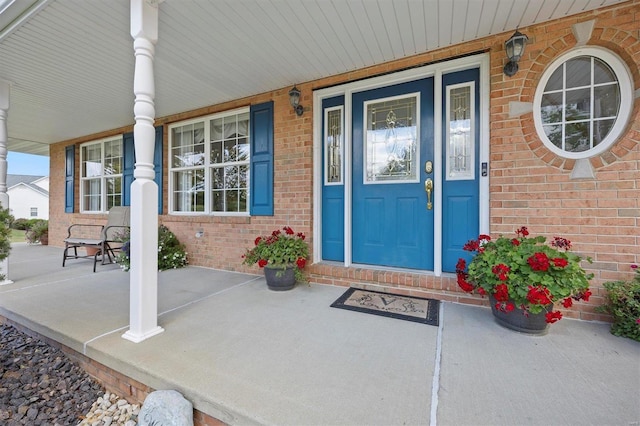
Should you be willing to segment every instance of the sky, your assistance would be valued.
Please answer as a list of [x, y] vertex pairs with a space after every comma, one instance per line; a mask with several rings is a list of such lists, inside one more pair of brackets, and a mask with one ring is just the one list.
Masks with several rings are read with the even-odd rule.
[[9, 151], [7, 155], [8, 168], [7, 173], [12, 174], [26, 175], [45, 176], [49, 176], [49, 157], [45, 156], [26, 154]]

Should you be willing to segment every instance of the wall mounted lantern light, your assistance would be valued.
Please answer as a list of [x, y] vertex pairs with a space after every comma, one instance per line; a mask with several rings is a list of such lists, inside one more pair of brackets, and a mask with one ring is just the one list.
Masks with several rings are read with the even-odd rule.
[[503, 70], [504, 74], [510, 77], [514, 75], [518, 70], [518, 62], [523, 54], [528, 37], [516, 30], [514, 34], [505, 42], [505, 46], [506, 54], [509, 60], [509, 62], [504, 66]]
[[300, 99], [300, 95], [301, 93], [299, 89], [297, 89], [295, 85], [294, 86], [289, 92], [290, 103], [293, 108], [298, 116], [301, 116], [303, 113], [303, 109], [302, 105], [299, 104]]

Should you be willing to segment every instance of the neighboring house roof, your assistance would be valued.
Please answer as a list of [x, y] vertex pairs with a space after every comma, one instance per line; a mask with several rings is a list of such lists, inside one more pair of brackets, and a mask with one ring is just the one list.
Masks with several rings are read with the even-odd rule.
[[49, 192], [41, 187], [34, 183], [46, 177], [44, 176], [22, 175], [15, 175], [7, 174], [7, 186], [8, 190], [15, 187], [20, 185], [25, 186], [39, 193], [48, 197], [49, 196]]

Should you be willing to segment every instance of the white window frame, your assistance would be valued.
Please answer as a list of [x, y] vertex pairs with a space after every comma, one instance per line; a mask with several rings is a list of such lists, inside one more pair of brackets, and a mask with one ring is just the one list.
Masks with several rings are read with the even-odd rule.
[[[105, 213], [108, 211], [107, 207], [106, 179], [120, 178], [121, 183], [120, 202], [120, 206], [124, 201], [124, 184], [123, 180], [124, 154], [123, 138], [120, 134], [119, 136], [111, 137], [85, 143], [80, 146], [80, 212], [91, 214]], [[105, 158], [105, 150], [104, 145], [109, 142], [120, 142], [120, 173], [114, 174], [104, 174]], [[92, 145], [100, 145], [100, 162], [101, 170], [99, 175], [93, 175], [88, 177], [84, 175], [85, 171], [84, 166], [85, 161], [84, 154], [84, 149]], [[85, 209], [85, 182], [91, 180], [99, 180], [100, 184], [100, 208], [96, 210]]]
[[[633, 106], [633, 81], [629, 69], [625, 63], [618, 55], [604, 48], [593, 46], [588, 46], [574, 49], [562, 55], [552, 62], [544, 72], [536, 90], [533, 107], [533, 114], [535, 127], [539, 137], [547, 148], [560, 157], [572, 159], [578, 159], [589, 158], [601, 154], [609, 149], [621, 136], [627, 125], [630, 118]], [[608, 65], [614, 73], [618, 81], [620, 92], [620, 108], [614, 123], [608, 135], [596, 147], [580, 152], [570, 152], [562, 150], [550, 141], [544, 130], [541, 111], [541, 104], [544, 91], [552, 74], [567, 61], [580, 56], [591, 56], [599, 59]]]
[[[247, 199], [245, 212], [226, 212], [212, 211], [211, 207], [212, 201], [211, 174], [213, 169], [221, 166], [210, 162], [211, 154], [211, 122], [216, 119], [250, 113], [250, 107], [245, 107], [183, 121], [172, 123], [169, 127], [168, 131], [169, 139], [169, 187], [168, 191], [169, 205], [169, 215], [175, 215], [198, 216], [250, 216], [250, 167], [251, 161], [250, 157], [244, 162], [238, 164], [247, 166]], [[172, 159], [173, 145], [173, 129], [196, 123], [204, 123], [204, 165], [200, 165], [191, 167], [174, 167]], [[190, 170], [204, 170], [204, 211], [177, 211], [174, 198], [174, 173]], [[249, 141], [249, 146], [251, 146], [250, 133], [251, 124], [249, 121], [248, 131], [246, 136]]]

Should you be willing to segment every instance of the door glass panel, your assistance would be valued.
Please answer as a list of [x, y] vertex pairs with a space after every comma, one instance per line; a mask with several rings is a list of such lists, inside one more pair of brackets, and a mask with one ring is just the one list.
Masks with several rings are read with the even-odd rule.
[[338, 184], [342, 183], [342, 167], [343, 133], [343, 121], [342, 106], [332, 109], [326, 110], [324, 135], [325, 135], [325, 140], [324, 144], [325, 148], [325, 179], [326, 183]]
[[418, 178], [419, 153], [417, 149], [418, 133], [418, 94], [372, 101], [365, 104], [366, 122], [366, 136], [364, 153], [365, 173], [364, 183], [383, 183], [416, 182]]
[[473, 94], [472, 85], [468, 84], [458, 86], [452, 86], [447, 88], [447, 119], [448, 125], [446, 129], [447, 134], [446, 153], [446, 160], [447, 180], [457, 180], [474, 179], [474, 157], [475, 145], [473, 123], [472, 117], [474, 116], [473, 107], [474, 103], [472, 98]]

